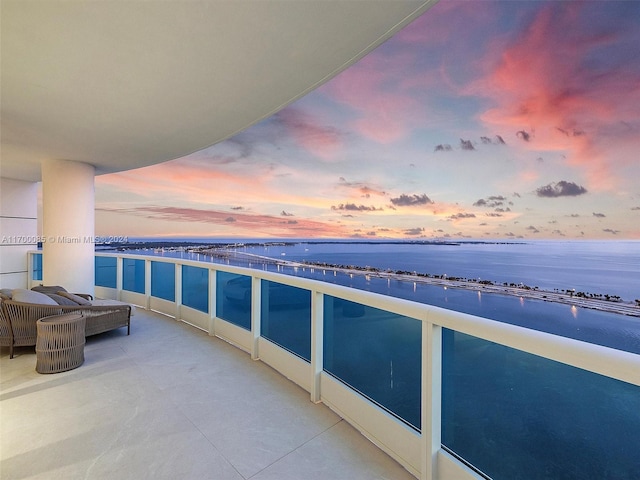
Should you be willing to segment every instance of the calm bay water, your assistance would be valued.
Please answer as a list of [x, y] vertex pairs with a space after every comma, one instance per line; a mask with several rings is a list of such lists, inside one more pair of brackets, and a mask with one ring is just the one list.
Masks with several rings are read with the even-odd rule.
[[482, 243], [465, 243], [453, 245], [416, 244], [328, 243], [302, 243], [290, 246], [254, 247], [244, 249], [248, 252], [292, 260], [321, 261], [335, 264], [373, 266], [378, 268], [491, 280], [497, 282], [514, 282], [551, 290], [555, 288], [574, 288], [579, 291], [617, 295], [628, 301], [640, 298], [640, 242], [548, 242], [488, 244]]
[[[322, 262], [343, 265], [369, 266], [386, 269], [491, 280], [495, 282], [521, 283], [550, 290], [557, 288], [622, 296], [626, 300], [640, 298], [640, 242], [537, 242], [533, 243], [436, 245], [412, 244], [330, 244], [302, 243], [290, 246], [250, 247], [243, 249], [247, 252], [291, 260]], [[640, 318], [574, 307], [567, 305], [504, 295], [484, 294], [474, 291], [406, 282], [346, 275], [328, 276], [318, 269], [293, 272], [284, 272], [309, 277], [450, 309], [640, 354]]]
[[[241, 252], [292, 261], [324, 262], [329, 264], [348, 265], [462, 277], [529, 285], [548, 290], [573, 288], [583, 292], [618, 295], [628, 302], [640, 298], [640, 241], [596, 241], [505, 243], [420, 244], [406, 243], [287, 241], [280, 244], [245, 246], [236, 249]], [[338, 284], [428, 304], [640, 354], [640, 318], [505, 295], [484, 294], [474, 291], [375, 278], [362, 275], [330, 274], [319, 268], [297, 268], [248, 263], [246, 259], [230, 260], [224, 263], [270, 270]], [[162, 255], [217, 262], [209, 257], [181, 252], [166, 252]], [[246, 244], [262, 242], [266, 240], [244, 240]], [[206, 243], [201, 239], [180, 239], [200, 243]]]

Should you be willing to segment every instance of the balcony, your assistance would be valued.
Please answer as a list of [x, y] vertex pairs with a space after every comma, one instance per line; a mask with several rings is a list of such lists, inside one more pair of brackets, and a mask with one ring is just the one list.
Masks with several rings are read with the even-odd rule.
[[253, 362], [247, 354], [225, 342], [166, 316], [138, 308], [134, 318], [132, 335], [126, 336], [126, 329], [89, 338], [85, 350], [86, 361], [81, 368], [55, 375], [36, 374], [33, 347], [21, 347], [13, 361], [4, 354], [1, 360], [2, 378], [2, 439], [0, 476], [4, 479], [49, 478], [165, 478], [178, 479], [215, 478], [220, 480], [267, 479], [332, 478], [332, 472], [341, 471], [350, 478], [372, 479], [379, 478], [410, 479], [411, 475], [325, 406], [310, 402], [308, 394], [262, 362]]
[[[131, 338], [118, 338], [116, 333], [94, 341], [104, 363], [114, 365], [114, 371], [104, 371], [107, 386], [129, 364], [149, 366], [144, 381], [125, 380], [126, 387], [117, 389], [121, 396], [151, 380], [160, 391], [149, 404], [169, 402], [187, 415], [193, 426], [237, 463], [230, 462], [244, 478], [260, 478], [299, 460], [303, 466], [290, 466], [299, 479], [305, 465], [325, 478], [342, 478], [321, 465], [310, 466], [304, 455], [319, 456], [314, 440], [323, 441], [322, 456], [331, 452], [353, 458], [343, 439], [321, 438], [339, 425], [358, 438], [339, 418], [356, 428], [398, 463], [387, 463], [387, 457], [368, 453], [354, 461], [367, 469], [372, 456], [402, 473], [361, 472], [347, 475], [364, 478], [413, 476], [424, 479], [509, 478], [638, 478], [640, 474], [640, 361], [637, 355], [420, 304], [307, 279], [256, 270], [188, 260], [96, 253], [96, 294], [101, 297], [118, 299], [145, 307], [133, 318]], [[78, 397], [77, 382], [70, 383], [77, 401], [52, 400], [56, 403], [75, 405], [62, 416], [71, 423], [75, 409], [88, 417], [76, 424], [87, 427], [82, 437], [87, 443], [102, 437], [101, 415], [127, 440], [162, 442], [162, 427], [150, 422], [151, 432], [129, 433], [127, 426], [139, 420], [132, 412], [110, 413], [108, 405], [95, 408], [89, 388]], [[76, 375], [100, 389], [103, 370], [90, 362], [60, 379]], [[48, 383], [27, 367], [27, 391], [39, 392]], [[104, 456], [119, 455], [110, 450], [89, 453], [78, 461], [99, 463]], [[298, 445], [291, 445], [288, 439], [309, 422], [314, 424]], [[42, 447], [25, 446], [20, 453], [27, 462], [31, 454], [61, 440], [42, 441]], [[303, 400], [301, 406], [278, 409], [292, 400], [279, 396], [285, 390]], [[38, 279], [39, 253], [30, 254], [32, 278]], [[254, 369], [239, 373], [227, 367], [229, 363], [244, 362]], [[115, 355], [101, 346], [112, 340], [122, 342]], [[256, 393], [257, 384], [277, 384], [271, 393]], [[146, 329], [159, 328], [156, 341], [146, 341]], [[13, 398], [20, 390], [9, 386], [2, 398]], [[194, 383], [197, 393], [181, 389], [181, 383]], [[224, 438], [242, 429], [245, 440]], [[3, 441], [20, 430], [13, 426]], [[255, 397], [267, 396], [255, 406], [251, 401]], [[194, 451], [178, 440], [180, 448]], [[136, 455], [120, 450], [120, 456]], [[231, 412], [230, 403], [240, 411]]]

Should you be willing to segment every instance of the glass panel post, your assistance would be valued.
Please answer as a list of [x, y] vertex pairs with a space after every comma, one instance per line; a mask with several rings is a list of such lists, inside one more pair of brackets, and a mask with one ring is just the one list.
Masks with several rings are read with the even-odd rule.
[[209, 291], [208, 295], [210, 308], [208, 326], [208, 334], [211, 336], [215, 336], [215, 326], [218, 307], [217, 296], [217, 272], [213, 269], [209, 269]]
[[144, 267], [145, 267], [144, 282], [144, 290], [146, 309], [150, 309], [151, 291], [151, 260], [145, 258], [145, 262]]
[[251, 358], [255, 360], [259, 359], [259, 338], [261, 334], [263, 320], [262, 315], [261, 301], [263, 289], [261, 280], [255, 277], [252, 277], [251, 282], [252, 290], [251, 313], [250, 317], [252, 338], [251, 351]]
[[423, 321], [422, 328], [422, 396], [421, 409], [422, 426], [421, 430], [423, 446], [422, 451], [423, 458], [421, 471], [423, 480], [435, 480], [437, 476], [437, 454], [441, 447], [442, 385], [442, 327]]
[[319, 292], [313, 291], [311, 309], [312, 313], [311, 322], [311, 361], [313, 378], [311, 384], [311, 401], [318, 404], [321, 400], [321, 376], [323, 369], [323, 350], [324, 310], [324, 295]]
[[121, 298], [121, 293], [123, 289], [123, 270], [124, 258], [119, 256], [116, 259], [117, 268], [116, 271], [116, 279], [117, 299], [120, 300]]
[[182, 314], [181, 310], [183, 302], [183, 284], [182, 280], [183, 276], [183, 271], [180, 265], [176, 265], [175, 272], [175, 291], [176, 313], [175, 317], [177, 321], [182, 318]]

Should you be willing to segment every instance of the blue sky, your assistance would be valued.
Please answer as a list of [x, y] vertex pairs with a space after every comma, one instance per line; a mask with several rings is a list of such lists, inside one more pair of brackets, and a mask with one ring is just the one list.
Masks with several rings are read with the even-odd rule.
[[640, 28], [640, 2], [442, 1], [402, 31], [342, 74], [272, 117], [219, 144], [187, 157], [145, 168], [96, 178], [96, 230], [99, 235], [307, 238], [508, 239], [640, 239]]

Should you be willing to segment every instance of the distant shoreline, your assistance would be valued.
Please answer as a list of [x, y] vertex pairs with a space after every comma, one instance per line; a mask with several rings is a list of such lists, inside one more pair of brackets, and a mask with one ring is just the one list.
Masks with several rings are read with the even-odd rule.
[[239, 241], [220, 240], [194, 241], [178, 239], [174, 240], [146, 240], [119, 242], [109, 242], [97, 244], [97, 248], [124, 250], [147, 248], [167, 248], [171, 249], [180, 248], [197, 249], [204, 248], [230, 248], [276, 246], [292, 246], [302, 243], [312, 245], [336, 244], [357, 245], [361, 244], [372, 245], [418, 245], [441, 246], [482, 245], [520, 245], [530, 243], [524, 240], [467, 240], [463, 241], [447, 240], [404, 240], [382, 239], [375, 240], [365, 239], [341, 239], [279, 240], [269, 241], [251, 240]]
[[228, 258], [252, 260], [258, 262], [293, 267], [313, 268], [344, 273], [350, 275], [356, 275], [395, 280], [474, 291], [491, 294], [514, 296], [529, 299], [551, 302], [629, 316], [640, 317], [640, 307], [632, 302], [623, 301], [620, 297], [600, 294], [586, 294], [582, 292], [552, 291], [524, 285], [497, 283], [487, 280], [462, 279], [457, 277], [438, 276], [402, 271], [386, 271], [371, 267], [365, 267], [337, 265], [318, 262], [290, 261], [238, 251], [207, 247], [202, 247], [191, 251], [216, 258]]
[[471, 241], [467, 242], [422, 240], [408, 241], [380, 240], [312, 240], [238, 241], [213, 241], [209, 242], [171, 241], [152, 241], [130, 242], [102, 246], [114, 250], [149, 249], [177, 251], [186, 251], [218, 258], [242, 258], [276, 265], [307, 268], [316, 268], [348, 274], [397, 280], [499, 295], [503, 295], [550, 302], [640, 318], [640, 305], [636, 305], [634, 301], [626, 301], [615, 295], [595, 294], [562, 290], [546, 290], [521, 284], [505, 283], [446, 276], [404, 271], [381, 270], [374, 267], [363, 267], [351, 265], [337, 265], [318, 262], [290, 261], [238, 251], [240, 247], [267, 246], [292, 246], [300, 243], [317, 244], [356, 244], [360, 243], [391, 244], [413, 244], [443, 246], [454, 246], [468, 243], [481, 244], [517, 244], [528, 243], [523, 241]]

